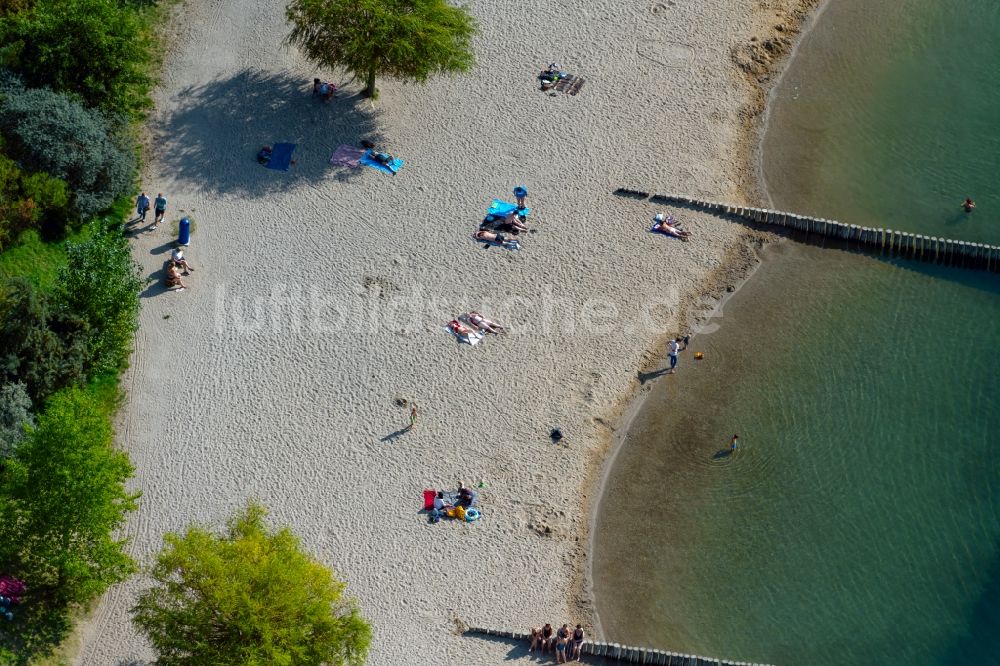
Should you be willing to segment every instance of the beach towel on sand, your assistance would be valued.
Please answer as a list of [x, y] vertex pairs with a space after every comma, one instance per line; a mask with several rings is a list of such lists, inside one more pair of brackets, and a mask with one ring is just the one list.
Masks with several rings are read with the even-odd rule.
[[330, 158], [330, 164], [355, 168], [359, 167], [361, 158], [365, 155], [365, 149], [349, 145], [339, 145]]
[[423, 492], [424, 510], [432, 510], [434, 507], [434, 501], [436, 497], [436, 491], [432, 489], [424, 489]]
[[585, 79], [574, 75], [569, 74], [561, 78], [554, 84], [553, 89], [559, 91], [567, 93], [574, 96], [581, 90], [585, 82]]
[[292, 161], [292, 156], [297, 144], [289, 143], [278, 143], [273, 145], [270, 158], [265, 167], [269, 169], [288, 171]]
[[405, 160], [398, 158], [393, 159], [392, 164], [392, 170], [387, 166], [380, 163], [371, 158], [372, 151], [368, 149], [360, 159], [360, 163], [366, 166], [377, 169], [386, 173], [393, 174], [395, 169], [396, 173], [402, 168]]
[[487, 210], [487, 214], [504, 216], [513, 211], [516, 211], [523, 215], [527, 216], [530, 212], [530, 208], [525, 208], [519, 212], [516, 204], [507, 202], [497, 199], [493, 199], [491, 204]]
[[484, 336], [481, 332], [473, 330], [469, 336], [460, 335], [450, 327], [446, 326], [443, 329], [461, 342], [466, 342], [471, 345], [476, 345], [482, 340]]

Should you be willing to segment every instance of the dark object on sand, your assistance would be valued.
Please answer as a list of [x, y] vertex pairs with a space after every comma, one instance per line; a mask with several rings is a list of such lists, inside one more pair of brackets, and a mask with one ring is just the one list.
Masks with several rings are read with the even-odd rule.
[[376, 146], [372, 141], [366, 139], [362, 139], [360, 143], [362, 147], [370, 150], [374, 150]]
[[553, 428], [550, 433], [550, 437], [553, 442], [557, 442], [561, 441], [564, 437], [563, 432], [558, 428]]

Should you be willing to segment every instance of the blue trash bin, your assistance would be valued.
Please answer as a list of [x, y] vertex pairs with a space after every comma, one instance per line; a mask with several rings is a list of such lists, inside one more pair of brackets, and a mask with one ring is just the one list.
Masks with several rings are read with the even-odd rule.
[[190, 242], [190, 230], [191, 222], [186, 216], [179, 221], [179, 233], [178, 244], [182, 246], [188, 246]]

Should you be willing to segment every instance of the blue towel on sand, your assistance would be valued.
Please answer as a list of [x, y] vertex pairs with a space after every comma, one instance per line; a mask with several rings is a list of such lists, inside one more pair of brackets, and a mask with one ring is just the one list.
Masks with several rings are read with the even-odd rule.
[[387, 173], [393, 174], [394, 170], [399, 171], [404, 164], [404, 160], [399, 158], [392, 159], [392, 169], [372, 159], [371, 156], [373, 151], [369, 150], [360, 159], [360, 163]]
[[270, 159], [265, 167], [270, 169], [287, 171], [290, 167], [294, 150], [297, 144], [289, 143], [279, 143], [273, 145]]
[[[517, 205], [515, 204], [496, 199], [494, 199], [488, 209], [487, 214], [490, 214], [504, 216], [513, 211], [517, 211]], [[526, 216], [530, 211], [529, 207], [517, 212]]]

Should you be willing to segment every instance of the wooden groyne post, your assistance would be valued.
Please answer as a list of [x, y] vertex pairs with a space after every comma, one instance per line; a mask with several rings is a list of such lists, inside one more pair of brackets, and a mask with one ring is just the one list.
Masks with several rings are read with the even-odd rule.
[[675, 194], [651, 194], [645, 191], [620, 188], [614, 194], [621, 196], [695, 208], [706, 212], [738, 218], [746, 221], [779, 227], [811, 237], [826, 238], [883, 255], [989, 272], [1000, 272], [1000, 246], [990, 245], [922, 235], [888, 229], [856, 226], [822, 218], [816, 218], [779, 211], [703, 200]]
[[[587, 655], [599, 656], [607, 660], [636, 664], [645, 664], [659, 666], [770, 666], [765, 664], [731, 661], [646, 648], [633, 647], [607, 642], [599, 642], [586, 640], [580, 652]], [[470, 627], [465, 633], [509, 639], [519, 641], [530, 642], [530, 635], [526, 633], [486, 628]]]

